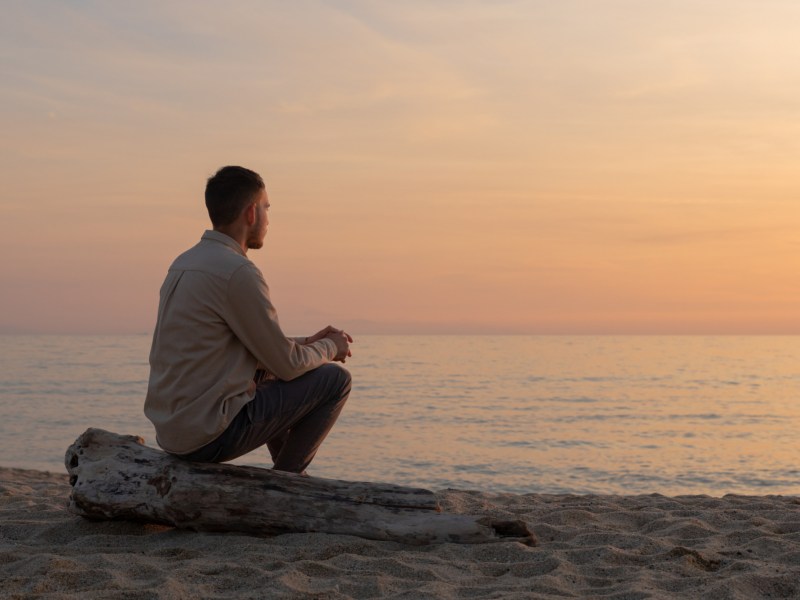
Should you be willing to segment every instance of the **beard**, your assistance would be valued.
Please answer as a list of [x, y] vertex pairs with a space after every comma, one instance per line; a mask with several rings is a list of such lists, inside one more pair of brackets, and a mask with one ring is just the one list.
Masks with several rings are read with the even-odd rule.
[[250, 234], [246, 241], [246, 247], [249, 249], [259, 249], [263, 247], [263, 238], [260, 239], [256, 234]]
[[246, 241], [246, 245], [248, 249], [259, 249], [263, 247], [263, 238], [259, 238], [257, 234], [251, 233], [248, 237]]
[[266, 229], [262, 230], [262, 219], [257, 217], [252, 227], [248, 233], [248, 236], [246, 240], [246, 247], [249, 249], [259, 249], [263, 247], [264, 239], [266, 233]]

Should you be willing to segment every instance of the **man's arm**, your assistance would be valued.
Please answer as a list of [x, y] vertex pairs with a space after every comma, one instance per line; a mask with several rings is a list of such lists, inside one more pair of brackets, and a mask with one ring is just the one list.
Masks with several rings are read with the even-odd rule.
[[348, 334], [342, 330], [329, 325], [324, 328], [313, 335], [303, 338], [292, 338], [296, 341], [304, 345], [313, 343], [321, 339], [327, 338], [332, 339], [337, 343], [337, 356], [332, 360], [346, 362], [346, 358], [353, 356], [348, 346], [353, 343], [353, 338]]
[[236, 336], [264, 367], [281, 379], [290, 380], [332, 360], [341, 360], [349, 350], [341, 348], [348, 343], [343, 333], [332, 333], [305, 345], [285, 335], [281, 329], [276, 310], [270, 299], [268, 286], [256, 266], [248, 264], [239, 268], [230, 279], [227, 292], [229, 313], [222, 315]]

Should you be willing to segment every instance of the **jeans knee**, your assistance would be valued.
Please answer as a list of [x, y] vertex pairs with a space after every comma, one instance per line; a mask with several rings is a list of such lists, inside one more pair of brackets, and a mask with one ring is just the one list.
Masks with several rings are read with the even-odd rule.
[[349, 392], [352, 384], [352, 377], [349, 371], [345, 368], [337, 365], [339, 373], [339, 379], [341, 383], [341, 387]]
[[348, 370], [336, 363], [331, 362], [317, 368], [314, 372], [325, 381], [327, 385], [333, 385], [342, 388], [350, 388], [352, 380], [351, 376]]

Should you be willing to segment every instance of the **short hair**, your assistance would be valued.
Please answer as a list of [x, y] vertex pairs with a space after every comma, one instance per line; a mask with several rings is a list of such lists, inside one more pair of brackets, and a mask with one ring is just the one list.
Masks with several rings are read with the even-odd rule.
[[264, 181], [258, 173], [240, 166], [226, 166], [219, 169], [207, 182], [205, 192], [205, 202], [211, 222], [214, 227], [229, 225], [235, 221], [241, 213], [250, 203], [255, 201], [256, 196], [265, 186]]

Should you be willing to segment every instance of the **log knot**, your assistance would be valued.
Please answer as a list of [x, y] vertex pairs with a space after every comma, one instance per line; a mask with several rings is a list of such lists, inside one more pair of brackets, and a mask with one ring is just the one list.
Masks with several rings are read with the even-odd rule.
[[163, 474], [157, 476], [149, 479], [147, 483], [155, 488], [160, 497], [166, 496], [172, 487], [172, 483], [169, 477]]

